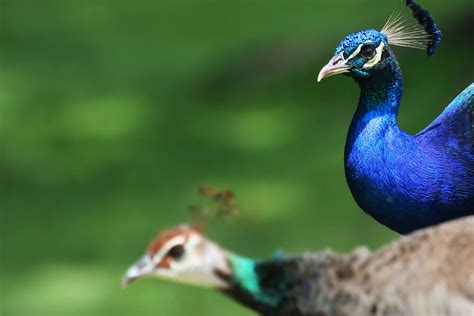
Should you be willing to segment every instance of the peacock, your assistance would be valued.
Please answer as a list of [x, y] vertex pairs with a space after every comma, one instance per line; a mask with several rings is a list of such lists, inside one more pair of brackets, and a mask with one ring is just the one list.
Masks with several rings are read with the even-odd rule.
[[360, 208], [384, 225], [402, 234], [453, 219], [474, 214], [474, 87], [472, 83], [448, 105], [434, 121], [416, 135], [409, 134], [399, 128], [397, 118], [403, 88], [401, 71], [391, 46], [401, 46], [426, 49], [429, 56], [433, 55], [441, 39], [441, 33], [430, 13], [411, 0], [404, 1], [412, 14], [406, 18], [399, 14], [392, 15], [380, 32], [371, 28], [348, 35], [337, 47], [334, 56], [321, 70], [318, 77], [318, 82], [327, 77], [338, 74], [344, 74], [353, 78], [360, 88], [360, 98], [347, 135], [344, 159], [346, 179], [352, 194]]
[[266, 260], [257, 260], [245, 257], [224, 249], [204, 235], [201, 230], [192, 225], [181, 225], [164, 231], [153, 240], [142, 258], [128, 269], [122, 280], [123, 285], [144, 277], [156, 277], [215, 289], [224, 293], [245, 306], [263, 315], [333, 315], [337, 316], [400, 315], [419, 315], [472, 316], [474, 308], [474, 215], [427, 228], [402, 237], [388, 245], [372, 253], [366, 247], [359, 247], [347, 255], [339, 255], [330, 251], [325, 251], [285, 256], [281, 254]]

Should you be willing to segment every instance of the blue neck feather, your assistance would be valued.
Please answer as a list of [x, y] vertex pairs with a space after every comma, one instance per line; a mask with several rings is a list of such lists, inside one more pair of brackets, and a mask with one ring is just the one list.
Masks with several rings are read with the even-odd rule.
[[360, 94], [358, 106], [350, 127], [346, 144], [346, 164], [350, 154], [360, 137], [360, 134], [364, 132], [377, 132], [378, 136], [382, 136], [389, 129], [400, 132], [397, 123], [397, 117], [403, 90], [402, 83], [402, 77], [400, 69], [395, 59], [389, 63], [388, 68], [374, 74], [368, 78], [355, 78], [360, 88]]
[[361, 90], [361, 93], [356, 115], [362, 117], [367, 116], [372, 119], [375, 116], [384, 116], [389, 117], [395, 121], [390, 123], [396, 124], [396, 119], [403, 90], [402, 85], [402, 76], [398, 64], [395, 60], [392, 60], [386, 69], [374, 74], [369, 78], [356, 78]]

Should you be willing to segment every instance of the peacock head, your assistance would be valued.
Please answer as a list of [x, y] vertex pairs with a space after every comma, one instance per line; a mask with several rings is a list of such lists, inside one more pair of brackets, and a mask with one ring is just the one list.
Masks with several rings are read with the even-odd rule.
[[145, 277], [155, 277], [167, 279], [172, 281], [191, 284], [201, 286], [217, 288], [224, 288], [228, 285], [220, 275], [229, 274], [230, 268], [226, 252], [217, 245], [203, 236], [199, 229], [192, 226], [182, 225], [177, 227], [163, 231], [151, 242], [145, 254], [133, 265], [128, 269], [122, 280], [123, 287], [133, 281]]
[[345, 73], [356, 78], [366, 78], [380, 71], [383, 71], [387, 65], [394, 60], [394, 55], [388, 44], [387, 36], [382, 33], [375, 30], [365, 30], [351, 34], [344, 39], [337, 47], [334, 55], [327, 65], [322, 68], [318, 76], [318, 82], [325, 78], [333, 75]]
[[382, 30], [378, 31], [373, 29], [361, 31], [348, 35], [337, 47], [334, 55], [331, 59], [321, 70], [318, 76], [318, 82], [327, 77], [338, 74], [347, 74], [357, 80], [373, 77], [378, 74], [388, 69], [390, 65], [397, 65], [396, 59], [390, 46], [401, 46], [426, 50], [429, 56], [433, 55], [437, 46], [441, 40], [441, 32], [435, 23], [430, 13], [422, 8], [412, 0], [404, 0], [406, 6], [411, 13], [411, 17], [401, 12], [393, 15], [389, 18]]

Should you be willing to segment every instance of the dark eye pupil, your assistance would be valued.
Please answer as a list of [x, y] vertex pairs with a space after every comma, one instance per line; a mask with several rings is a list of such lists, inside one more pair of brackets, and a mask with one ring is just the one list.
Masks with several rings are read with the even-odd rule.
[[373, 47], [369, 46], [364, 46], [361, 51], [361, 55], [364, 57], [369, 58], [373, 57], [374, 53], [375, 53], [375, 49]]
[[176, 259], [177, 259], [181, 258], [185, 251], [184, 247], [181, 245], [176, 245], [169, 250], [168, 255], [173, 258]]

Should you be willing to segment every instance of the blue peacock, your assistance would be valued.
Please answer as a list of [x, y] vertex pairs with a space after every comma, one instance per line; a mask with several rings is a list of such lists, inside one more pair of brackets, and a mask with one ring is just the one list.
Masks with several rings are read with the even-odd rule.
[[442, 35], [430, 13], [411, 0], [406, 0], [405, 4], [413, 14], [407, 19], [400, 15], [392, 15], [381, 31], [366, 30], [350, 34], [337, 47], [333, 58], [320, 71], [318, 80], [337, 74], [345, 74], [353, 78], [360, 88], [359, 103], [348, 132], [344, 157], [346, 178], [354, 199], [363, 210], [381, 223], [402, 234], [418, 229], [460, 217], [474, 214], [474, 84], [470, 84], [461, 94], [457, 96], [435, 120], [415, 136], [398, 128], [397, 117], [403, 89], [401, 70], [390, 45], [426, 49], [429, 56], [433, 55]]

